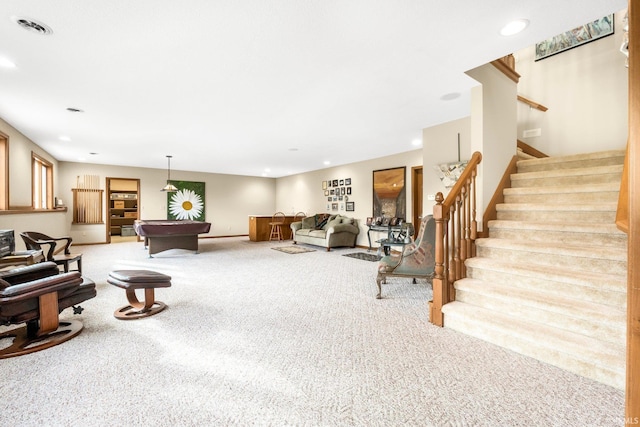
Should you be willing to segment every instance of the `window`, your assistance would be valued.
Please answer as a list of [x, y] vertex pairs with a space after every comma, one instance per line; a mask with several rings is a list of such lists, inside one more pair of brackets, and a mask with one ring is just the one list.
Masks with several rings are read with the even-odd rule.
[[32, 152], [32, 167], [33, 171], [32, 182], [32, 204], [34, 209], [53, 209], [53, 164]]

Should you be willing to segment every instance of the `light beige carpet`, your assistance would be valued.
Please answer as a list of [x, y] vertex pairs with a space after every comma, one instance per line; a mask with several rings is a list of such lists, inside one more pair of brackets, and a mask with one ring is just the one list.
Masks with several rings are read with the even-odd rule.
[[[299, 257], [282, 256], [268, 243], [254, 243], [245, 238], [201, 239], [200, 253], [174, 250], [149, 258], [141, 242], [75, 247], [82, 252], [84, 273], [96, 281], [99, 296], [82, 304], [85, 329], [77, 338], [48, 350], [13, 359], [0, 360], [0, 426], [15, 426], [434, 426], [619, 426], [623, 424], [624, 396], [620, 391], [448, 329], [438, 328], [428, 323], [427, 302], [431, 294], [431, 284], [391, 278], [384, 287], [382, 300], [376, 300], [375, 272], [378, 264], [342, 256], [353, 249], [318, 250]], [[150, 318], [131, 321], [116, 321], [112, 312], [126, 303], [124, 291], [105, 282], [110, 269], [149, 268], [172, 276], [173, 287], [156, 290], [157, 299], [168, 304], [168, 309]], [[70, 309], [62, 317], [72, 317]]]

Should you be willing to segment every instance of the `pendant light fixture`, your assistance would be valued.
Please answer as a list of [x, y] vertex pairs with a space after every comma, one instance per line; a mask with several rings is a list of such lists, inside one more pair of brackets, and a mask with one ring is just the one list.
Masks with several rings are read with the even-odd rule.
[[171, 185], [170, 170], [170, 160], [172, 157], [171, 155], [167, 155], [168, 163], [168, 172], [167, 185], [160, 191], [167, 192], [175, 192], [179, 190], [172, 184]]

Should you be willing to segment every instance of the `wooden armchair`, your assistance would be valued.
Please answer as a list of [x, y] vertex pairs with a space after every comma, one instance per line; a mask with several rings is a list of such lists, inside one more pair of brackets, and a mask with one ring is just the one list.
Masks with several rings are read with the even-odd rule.
[[[65, 272], [69, 272], [69, 264], [76, 261], [78, 273], [82, 271], [81, 264], [82, 253], [71, 254], [70, 249], [72, 241], [72, 237], [64, 237], [56, 238], [48, 236], [42, 233], [27, 231], [20, 234], [28, 250], [43, 250], [42, 245], [48, 246], [45, 257], [45, 261], [51, 261], [58, 265], [62, 265]], [[58, 242], [67, 242], [62, 246], [57, 248]]]
[[435, 221], [430, 214], [422, 219], [419, 231], [416, 240], [412, 243], [404, 246], [401, 255], [389, 255], [382, 258], [379, 263], [378, 268], [378, 272], [376, 280], [378, 288], [377, 298], [381, 299], [381, 285], [386, 282], [386, 277], [401, 277], [412, 278], [414, 283], [416, 278], [432, 279], [435, 267]]
[[59, 321], [59, 313], [66, 308], [73, 306], [74, 312], [79, 314], [83, 309], [76, 304], [96, 296], [95, 284], [91, 280], [82, 278], [79, 272], [60, 273], [57, 265], [52, 262], [43, 262], [0, 272], [0, 323], [5, 325], [26, 323], [26, 326], [15, 328], [0, 334], [0, 340], [13, 338], [12, 344], [0, 350], [0, 359], [27, 354], [54, 346], [70, 339], [79, 334], [83, 326], [80, 321]]

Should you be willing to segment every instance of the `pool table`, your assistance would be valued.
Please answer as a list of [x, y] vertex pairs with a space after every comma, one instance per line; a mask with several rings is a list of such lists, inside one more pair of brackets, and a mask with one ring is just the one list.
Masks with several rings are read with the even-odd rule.
[[198, 234], [208, 233], [210, 229], [211, 223], [198, 221], [186, 220], [136, 220], [134, 223], [134, 229], [139, 236], [144, 237], [144, 243], [149, 252], [149, 257], [157, 253], [172, 249], [179, 249], [192, 250], [198, 253]]

